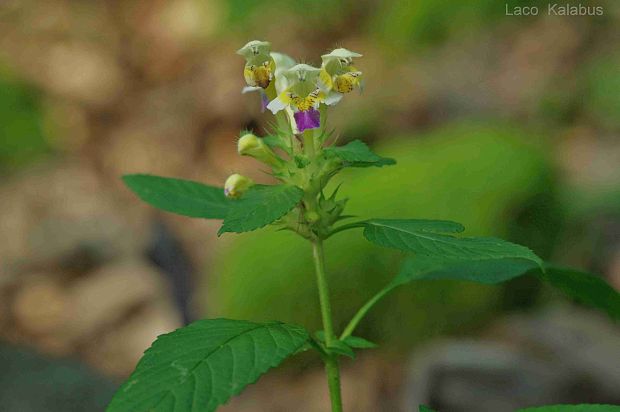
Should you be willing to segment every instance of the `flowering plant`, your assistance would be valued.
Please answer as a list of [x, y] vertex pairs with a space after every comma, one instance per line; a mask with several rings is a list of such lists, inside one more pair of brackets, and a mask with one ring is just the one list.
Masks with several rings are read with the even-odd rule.
[[[329, 193], [325, 187], [344, 168], [392, 166], [396, 161], [374, 154], [366, 144], [356, 139], [339, 147], [326, 128], [326, 111], [352, 91], [362, 87], [362, 73], [352, 63], [363, 55], [341, 47], [323, 55], [321, 67], [299, 64], [286, 55], [272, 52], [269, 42], [251, 41], [237, 52], [245, 59], [243, 74], [247, 85], [242, 92], [259, 92], [263, 109], [267, 109], [277, 117], [272, 133], [262, 138], [244, 130], [238, 141], [238, 154], [253, 158], [268, 167], [277, 185], [263, 185], [239, 174], [232, 174], [221, 188], [185, 180], [147, 175], [126, 175], [124, 181], [141, 199], [160, 209], [190, 217], [224, 220], [218, 234], [248, 232], [267, 226], [296, 233], [311, 243], [323, 326], [323, 330], [310, 333], [300, 326], [275, 321], [266, 323], [226, 319], [208, 319], [198, 321], [158, 338], [146, 352], [133, 373], [121, 387], [109, 406], [109, 411], [213, 411], [284, 359], [301, 351], [315, 350], [325, 364], [332, 412], [343, 411], [340, 387], [339, 359], [343, 356], [354, 358], [356, 350], [374, 348], [375, 344], [354, 334], [356, 327], [375, 304], [397, 287], [422, 279], [453, 279], [494, 284], [528, 273], [556, 286], [570, 296], [605, 311], [616, 320], [620, 318], [620, 298], [618, 292], [596, 276], [547, 264], [526, 247], [495, 238], [462, 236], [463, 226], [455, 222], [439, 220], [373, 218], [358, 220], [344, 214], [347, 199], [339, 197], [337, 188]], [[348, 230], [360, 230], [367, 240], [379, 246], [396, 249], [408, 254], [402, 268], [395, 278], [359, 309], [345, 328], [338, 333], [334, 329], [324, 257], [323, 244], [331, 237]], [[574, 410], [564, 409], [535, 409], [553, 411]]]

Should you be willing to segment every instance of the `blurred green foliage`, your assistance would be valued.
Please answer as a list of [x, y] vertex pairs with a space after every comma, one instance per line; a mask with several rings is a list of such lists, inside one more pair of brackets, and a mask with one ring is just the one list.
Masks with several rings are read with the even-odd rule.
[[409, 52], [411, 47], [422, 47], [436, 45], [465, 30], [469, 33], [475, 32], [486, 27], [505, 17], [505, 7], [540, 5], [546, 6], [546, 2], [534, 0], [507, 0], [500, 3], [495, 0], [462, 0], [457, 2], [449, 0], [393, 0], [380, 3], [382, 7], [376, 11], [376, 16], [373, 20], [373, 31], [381, 42], [392, 49]]
[[292, 13], [298, 15], [303, 15], [307, 21], [315, 21], [324, 25], [330, 25], [338, 22], [351, 13], [355, 3], [348, 1], [339, 2], [327, 0], [298, 0], [294, 1], [286, 0], [274, 0], [267, 2], [258, 2], [243, 0], [226, 0], [228, 22], [236, 28], [240, 25], [244, 25], [255, 18], [259, 21], [265, 21], [264, 16], [270, 16], [275, 10], [279, 13], [286, 14]]
[[607, 55], [594, 60], [588, 67], [586, 71], [585, 92], [584, 100], [586, 111], [595, 121], [605, 128], [615, 130], [620, 130], [620, 54]]
[[[409, 53], [411, 47], [436, 45], [457, 32], [465, 28], [470, 32], [478, 30], [495, 22], [499, 19], [505, 17], [505, 7], [536, 5], [547, 5], [541, 1], [533, 0], [508, 0], [500, 4], [494, 0], [464, 0], [456, 2], [451, 0], [390, 0], [378, 2], [345, 0], [338, 2], [327, 0], [276, 0], [269, 2], [250, 2], [242, 0], [227, 0], [228, 21], [235, 25], [244, 25], [256, 18], [260, 22], [262, 16], [268, 16], [274, 9], [285, 15], [291, 13], [304, 16], [305, 21], [319, 23], [321, 27], [330, 26], [332, 30], [345, 30], [353, 27], [357, 30], [361, 27], [380, 42], [386, 52], [397, 51], [401, 52], [405, 50]], [[309, 29], [301, 26], [300, 30]]]
[[[340, 194], [351, 197], [347, 211], [361, 217], [392, 217], [448, 219], [464, 223], [469, 235], [507, 235], [511, 210], [549, 188], [544, 186], [548, 168], [544, 144], [525, 144], [526, 131], [505, 125], [470, 123], [448, 127], [416, 137], [406, 136], [391, 140], [375, 148], [376, 153], [398, 159], [398, 165], [377, 170], [352, 170], [346, 172], [332, 184], [343, 183]], [[307, 243], [291, 234], [260, 232], [225, 238], [229, 243], [216, 258], [213, 266], [208, 300], [215, 315], [254, 320], [280, 319], [289, 322], [297, 322], [311, 328], [319, 328], [317, 300], [312, 271], [311, 253]], [[368, 338], [406, 344], [443, 332], [467, 331], [491, 317], [501, 295], [498, 288], [451, 281], [427, 281], [399, 290], [395, 296], [379, 305], [364, 322], [359, 333]], [[402, 257], [397, 253], [371, 245], [357, 232], [340, 233], [326, 242], [326, 258], [336, 316], [336, 324], [342, 326], [360, 305], [395, 275]]]
[[14, 80], [7, 71], [0, 68], [0, 172], [5, 172], [21, 166], [36, 159], [40, 155], [48, 151], [49, 147], [44, 137], [42, 123], [42, 117], [40, 105], [37, 94], [33, 89]]

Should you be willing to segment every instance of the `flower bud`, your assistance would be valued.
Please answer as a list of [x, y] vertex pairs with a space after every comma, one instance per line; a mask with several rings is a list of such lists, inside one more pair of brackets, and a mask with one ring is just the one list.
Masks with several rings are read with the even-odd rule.
[[313, 211], [309, 211], [311, 212], [307, 212], [305, 215], [306, 220], [310, 223], [315, 223], [320, 220], [320, 216], [317, 212]]
[[254, 185], [253, 180], [249, 178], [239, 174], [231, 174], [227, 179], [224, 186], [224, 192], [227, 197], [232, 198], [238, 198], [244, 194], [250, 187]]
[[283, 162], [269, 147], [263, 140], [251, 133], [247, 133], [240, 138], [238, 142], [238, 153], [243, 156], [249, 156], [273, 167], [278, 167], [282, 166]]

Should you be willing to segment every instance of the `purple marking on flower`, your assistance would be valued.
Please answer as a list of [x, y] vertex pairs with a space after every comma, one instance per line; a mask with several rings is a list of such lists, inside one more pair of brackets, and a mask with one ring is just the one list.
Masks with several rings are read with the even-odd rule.
[[260, 91], [261, 99], [261, 112], [265, 112], [266, 108], [270, 101], [265, 92], [261, 89]]
[[320, 112], [315, 109], [311, 109], [306, 111], [299, 111], [294, 113], [294, 117], [297, 125], [297, 127], [300, 133], [307, 129], [311, 129], [320, 127]]

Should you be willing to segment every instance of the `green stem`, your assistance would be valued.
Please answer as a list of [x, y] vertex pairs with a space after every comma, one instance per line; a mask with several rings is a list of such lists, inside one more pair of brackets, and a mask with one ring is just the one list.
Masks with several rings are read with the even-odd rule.
[[[325, 336], [325, 345], [329, 348], [336, 339], [334, 332], [329, 297], [329, 290], [325, 272], [323, 245], [321, 239], [316, 239], [312, 241], [313, 247], [313, 255], [317, 281], [322, 319]], [[338, 361], [336, 355], [330, 354], [324, 359], [332, 408], [332, 412], [343, 412], [340, 385], [340, 377]]]
[[328, 379], [328, 384], [330, 395], [331, 404], [332, 412], [343, 412], [343, 408], [341, 396], [340, 381], [340, 377], [339, 366], [337, 358], [333, 355], [329, 355], [325, 361], [325, 367]]
[[340, 340], [344, 340], [351, 335], [359, 323], [364, 317], [371, 308], [380, 300], [398, 285], [394, 285], [392, 286], [388, 286], [381, 290], [368, 301], [365, 305], [361, 307], [348, 324], [345, 328], [340, 337]]
[[315, 151], [314, 134], [313, 129], [308, 129], [303, 132], [303, 138], [304, 146], [307, 156], [312, 160], [315, 156]]
[[332, 237], [331, 236], [340, 232], [352, 229], [361, 228], [365, 227], [366, 226], [365, 221], [360, 221], [362, 222], [356, 222], [348, 224], [343, 225], [335, 228], [330, 231], [328, 237]]

